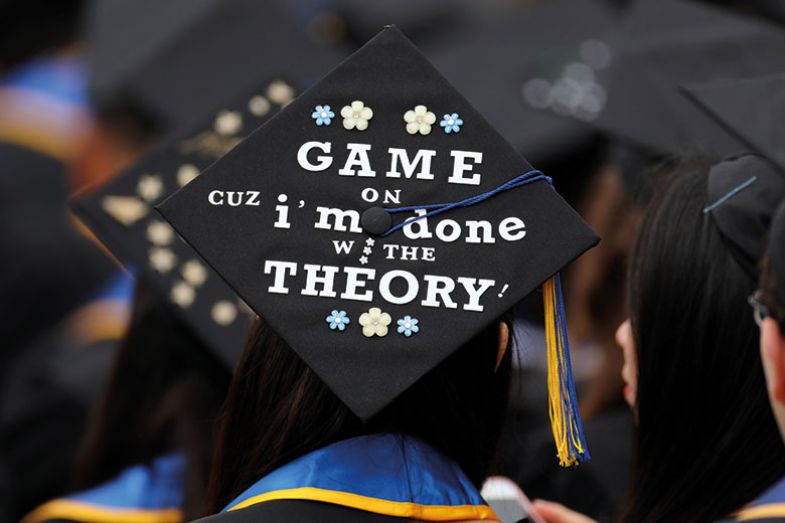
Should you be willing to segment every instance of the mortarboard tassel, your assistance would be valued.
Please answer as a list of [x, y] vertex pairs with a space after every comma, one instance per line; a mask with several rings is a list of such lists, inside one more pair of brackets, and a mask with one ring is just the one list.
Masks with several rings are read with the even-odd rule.
[[565, 314], [560, 277], [558, 273], [542, 284], [545, 316], [545, 327], [547, 350], [549, 413], [560, 466], [568, 467], [587, 462], [591, 459], [588, 451], [578, 408], [571, 366]]
[[[543, 284], [548, 367], [549, 413], [560, 465], [567, 467], [590, 461], [590, 456], [586, 444], [578, 408], [570, 360], [566, 321], [560, 278], [558, 273]], [[428, 211], [405, 220], [397, 225], [391, 227], [380, 236], [385, 237], [413, 222], [440, 214], [454, 208], [472, 206], [505, 191], [540, 181], [546, 181], [553, 189], [553, 181], [538, 170], [532, 169], [493, 189], [458, 202], [421, 205], [383, 209], [390, 214], [415, 211]]]

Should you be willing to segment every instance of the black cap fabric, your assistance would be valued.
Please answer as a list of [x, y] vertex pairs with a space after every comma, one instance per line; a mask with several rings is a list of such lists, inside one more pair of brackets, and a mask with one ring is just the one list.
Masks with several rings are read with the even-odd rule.
[[626, 16], [620, 45], [621, 55], [615, 66], [607, 104], [593, 125], [619, 139], [661, 154], [677, 154], [693, 150], [726, 154], [739, 151], [740, 143], [681, 96], [678, 89], [681, 84], [770, 73], [785, 69], [785, 33], [781, 28], [753, 18], [746, 18], [712, 6], [677, 0], [640, 0], [631, 7]]
[[387, 24], [394, 24], [417, 42], [451, 37], [451, 29], [456, 27], [465, 15], [465, 10], [461, 0], [397, 0], [393, 2], [370, 2], [363, 0], [329, 0], [323, 3], [344, 19], [350, 36], [361, 44], [377, 34], [379, 28]]
[[714, 221], [735, 258], [753, 280], [757, 280], [758, 264], [765, 251], [767, 235], [772, 217], [778, 206], [785, 198], [785, 174], [763, 157], [753, 154], [745, 154], [724, 160], [716, 165], [710, 170], [708, 183], [707, 206], [703, 213], [710, 213]]
[[536, 3], [471, 3], [464, 9], [471, 13], [470, 22], [452, 30], [436, 44], [428, 45], [425, 54], [444, 75], [513, 145], [533, 162], [562, 161], [565, 150], [577, 147], [592, 139], [594, 130], [582, 122], [594, 120], [607, 101], [607, 86], [615, 56], [614, 26], [618, 23], [618, 15], [606, 0], [550, 0]]
[[[580, 218], [530, 166], [440, 74], [395, 27], [387, 28], [190, 184], [158, 206], [164, 217], [285, 340], [346, 404], [362, 419], [370, 418], [431, 369], [598, 240]], [[428, 209], [435, 214], [400, 229], [400, 225], [416, 213], [410, 209]], [[460, 202], [457, 206], [432, 205]]]
[[[770, 269], [775, 277], [779, 287], [780, 292], [783, 293], [782, 286], [785, 285], [785, 200], [783, 200], [772, 222], [769, 236], [767, 252], [769, 259]], [[784, 295], [781, 299], [785, 299]]]
[[250, 90], [264, 80], [268, 70], [308, 72], [300, 78], [307, 85], [311, 85], [342, 55], [332, 48], [316, 45], [276, 2], [252, 0], [121, 0], [105, 1], [96, 0], [89, 19], [87, 34], [92, 93], [100, 105], [120, 100], [143, 109], [167, 132], [181, 125], [193, 123], [200, 115], [239, 93]]
[[785, 72], [760, 77], [718, 81], [700, 84], [691, 84], [684, 87], [684, 92], [711, 117], [747, 147], [761, 154], [774, 163], [785, 173], [785, 125]]
[[295, 82], [272, 76], [255, 89], [241, 96], [191, 129], [146, 155], [132, 167], [101, 188], [76, 200], [73, 205], [75, 212], [112, 254], [133, 273], [143, 273], [200, 336], [230, 368], [234, 367], [249, 325], [250, 310], [196, 252], [178, 237], [172, 228], [153, 209], [154, 205], [198, 176], [202, 170], [222, 156], [298, 94]]

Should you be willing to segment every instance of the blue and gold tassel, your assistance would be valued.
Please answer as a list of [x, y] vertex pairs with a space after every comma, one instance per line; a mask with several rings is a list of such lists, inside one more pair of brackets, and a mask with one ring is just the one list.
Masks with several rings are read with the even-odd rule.
[[543, 284], [543, 296], [545, 315], [545, 328], [547, 348], [549, 411], [552, 429], [560, 465], [568, 467], [591, 461], [583, 432], [576, 396], [573, 376], [571, 366], [564, 305], [560, 277], [558, 273]]

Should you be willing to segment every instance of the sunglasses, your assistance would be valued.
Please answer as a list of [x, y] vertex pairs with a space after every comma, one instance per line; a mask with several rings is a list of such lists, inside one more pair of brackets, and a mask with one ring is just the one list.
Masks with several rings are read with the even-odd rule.
[[753, 308], [753, 317], [756, 324], [760, 327], [763, 322], [769, 315], [768, 307], [762, 302], [762, 292], [758, 290], [748, 297], [748, 304]]

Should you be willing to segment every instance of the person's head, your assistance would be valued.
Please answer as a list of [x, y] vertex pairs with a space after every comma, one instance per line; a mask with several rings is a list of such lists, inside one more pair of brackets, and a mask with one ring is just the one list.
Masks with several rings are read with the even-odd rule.
[[780, 429], [781, 434], [785, 437], [785, 274], [782, 270], [785, 260], [782, 249], [785, 245], [785, 203], [780, 209], [772, 225], [768, 253], [762, 264], [760, 291], [753, 297], [759, 310], [755, 312], [760, 319], [760, 343], [761, 355], [766, 378], [771, 406]]
[[633, 252], [630, 268], [628, 295], [630, 323], [620, 329], [619, 340], [630, 355], [625, 375], [633, 383], [628, 398], [634, 402], [638, 425], [632, 490], [623, 521], [711, 521], [723, 517], [753, 500], [785, 471], [785, 452], [769, 408], [758, 350], [758, 330], [747, 308], [747, 298], [756, 284], [731, 253], [707, 207], [708, 172], [716, 162], [709, 159], [671, 161], [661, 168], [667, 175], [647, 209]]
[[217, 512], [259, 478], [297, 457], [340, 440], [360, 435], [384, 432], [404, 433], [421, 439], [457, 462], [472, 481], [479, 485], [489, 472], [506, 410], [511, 362], [509, 321], [504, 318], [488, 326], [411, 387], [378, 414], [364, 423], [341, 401], [272, 328], [261, 319], [257, 319], [235, 373], [223, 410], [208, 498], [208, 510]]
[[213, 448], [213, 424], [229, 384], [230, 372], [181, 319], [171, 309], [171, 305], [161, 298], [141, 277], [136, 290], [133, 313], [128, 331], [120, 347], [104, 393], [92, 416], [83, 440], [74, 488], [81, 490], [103, 483], [131, 465], [146, 463], [168, 452], [182, 452], [186, 457], [187, 466], [184, 512], [188, 518], [202, 516], [203, 496]]

